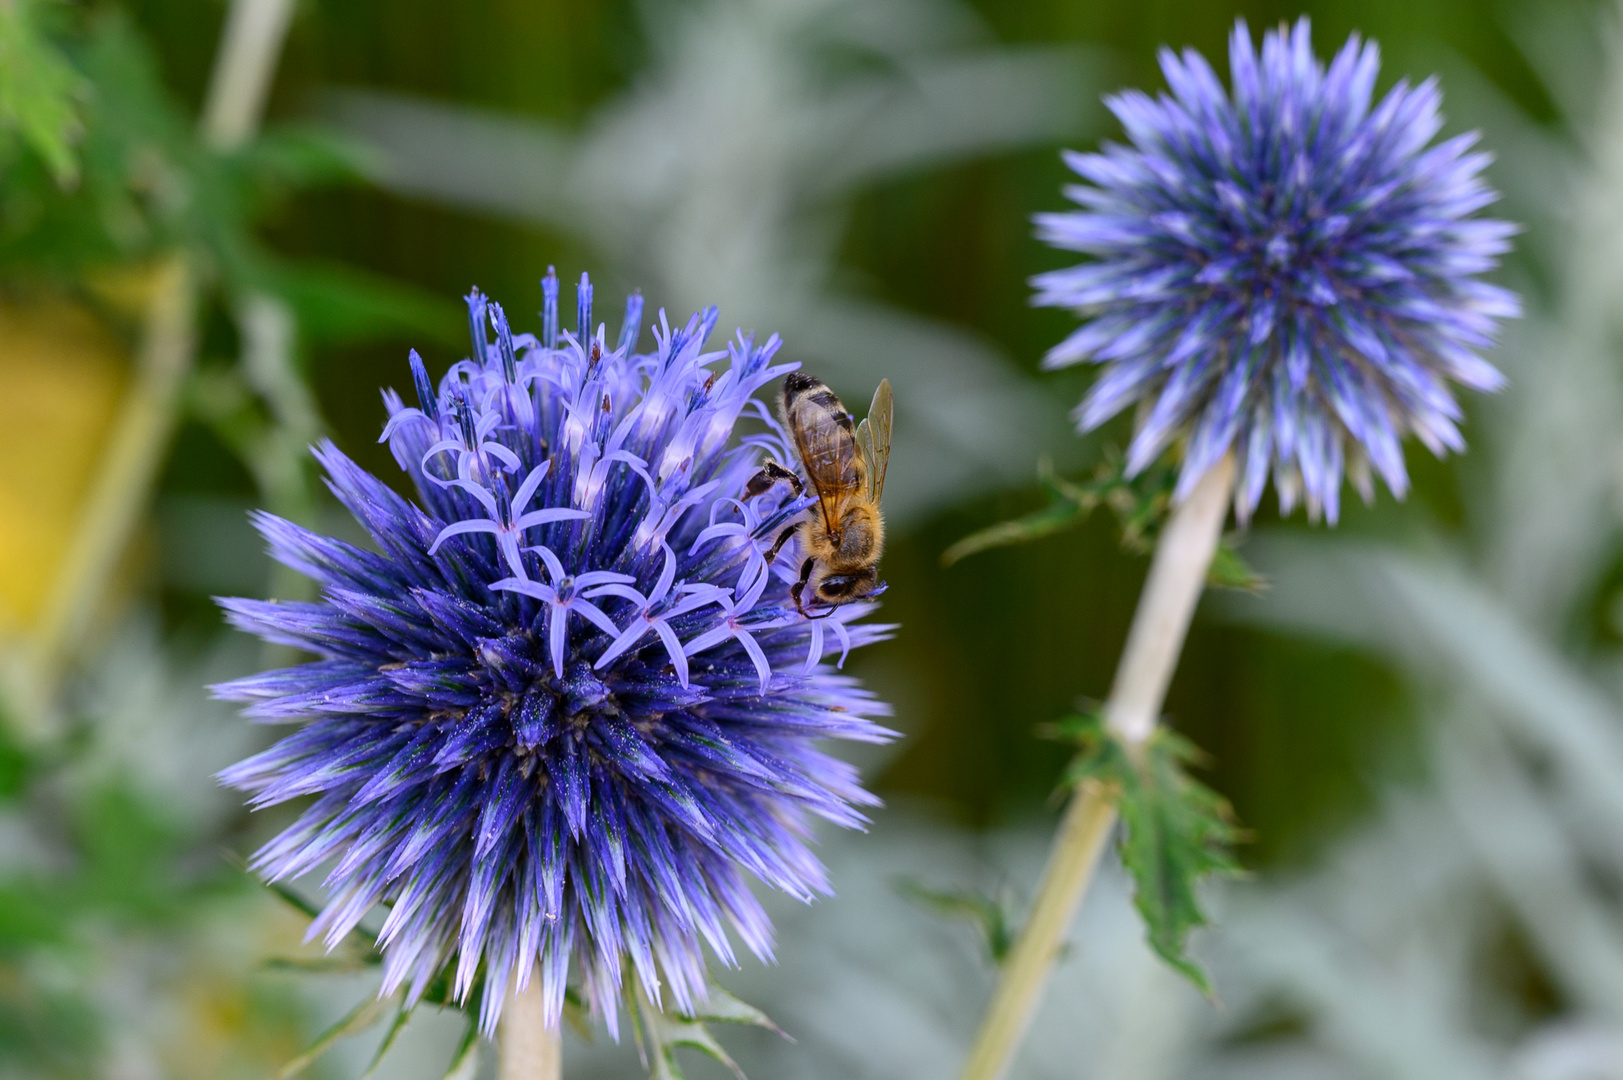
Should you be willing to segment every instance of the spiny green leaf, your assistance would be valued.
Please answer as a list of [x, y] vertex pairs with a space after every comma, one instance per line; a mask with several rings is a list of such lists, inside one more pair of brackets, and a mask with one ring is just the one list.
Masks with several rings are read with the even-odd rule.
[[1086, 777], [1120, 768], [1125, 759], [1120, 756], [1120, 747], [1110, 735], [1102, 714], [1096, 709], [1089, 709], [1042, 726], [1038, 732], [1043, 736], [1057, 741], [1073, 743], [1081, 751], [1068, 768], [1067, 783], [1073, 785]]
[[274, 957], [262, 961], [261, 966], [264, 970], [271, 971], [294, 972], [306, 974], [345, 974], [362, 970], [369, 965], [364, 958], [337, 956], [307, 957]]
[[393, 1000], [389, 998], [371, 998], [359, 1004], [347, 1014], [319, 1035], [305, 1051], [289, 1062], [274, 1076], [273, 1080], [287, 1080], [300, 1074], [331, 1048], [340, 1039], [367, 1029], [379, 1021]]
[[[357, 926], [344, 938], [342, 945], [345, 952], [321, 958], [280, 958], [268, 961], [266, 966], [311, 971], [323, 970], [340, 971], [352, 971], [367, 966], [374, 966], [382, 963], [382, 956], [369, 936], [374, 939], [363, 927]], [[282, 882], [270, 882], [265, 885], [272, 893], [300, 913], [313, 920], [320, 916], [320, 908]], [[334, 965], [329, 968], [321, 967], [325, 962]]]
[[1118, 516], [1124, 548], [1141, 554], [1149, 550], [1170, 506], [1175, 474], [1171, 468], [1160, 464], [1130, 478], [1120, 453], [1110, 449], [1091, 479], [1079, 483], [1057, 476], [1047, 458], [1038, 463], [1039, 478], [1050, 499], [1050, 505], [1019, 518], [996, 524], [965, 537], [948, 548], [940, 558], [948, 566], [968, 556], [993, 548], [1033, 541], [1082, 523], [1099, 506], [1106, 505]]
[[994, 964], [1001, 964], [1012, 944], [1014, 936], [1013, 923], [1007, 905], [999, 900], [972, 890], [943, 890], [930, 888], [915, 879], [905, 878], [898, 881], [898, 887], [903, 894], [944, 917], [970, 921], [981, 931], [988, 954]]
[[1236, 589], [1254, 593], [1263, 592], [1268, 586], [1267, 579], [1253, 569], [1239, 553], [1231, 538], [1224, 538], [1215, 553], [1207, 575], [1207, 584], [1213, 587]]
[[595, 1041], [595, 1031], [590, 1022], [586, 1007], [575, 988], [566, 988], [564, 996], [563, 1018], [584, 1042], [589, 1044]]
[[409, 1021], [414, 1010], [402, 1003], [397, 1009], [395, 1016], [374, 1054], [372, 1060], [360, 1080], [372, 1080], [386, 1055]]
[[695, 1012], [692, 1019], [702, 1022], [720, 1022], [751, 1025], [764, 1028], [789, 1041], [794, 1041], [760, 1009], [741, 1000], [719, 985], [711, 983], [708, 990], [708, 998]]
[[312, 919], [319, 917], [320, 909], [314, 904], [282, 882], [269, 882], [266, 886], [273, 894], [298, 911]]
[[1019, 518], [995, 524], [960, 539], [941, 554], [942, 566], [950, 566], [968, 556], [994, 548], [1028, 542], [1055, 533], [1081, 521], [1089, 511], [1074, 503], [1067, 501], [1054, 504]]
[[685, 1075], [675, 1056], [675, 1050], [680, 1047], [696, 1050], [710, 1057], [727, 1068], [741, 1080], [745, 1080], [743, 1072], [710, 1033], [704, 1023], [667, 1017], [653, 1022], [659, 1026], [659, 1034], [652, 1040], [658, 1045], [658, 1052], [653, 1055], [651, 1075], [655, 1080], [685, 1080]]
[[69, 186], [77, 180], [79, 166], [73, 147], [82, 129], [79, 106], [87, 84], [42, 29], [38, 0], [8, 0], [0, 5], [0, 125], [14, 129], [42, 159], [60, 186]]
[[1227, 800], [1189, 776], [1183, 766], [1197, 756], [1194, 746], [1163, 728], [1145, 745], [1143, 762], [1125, 785], [1120, 806], [1125, 829], [1121, 857], [1135, 880], [1135, 903], [1146, 924], [1149, 940], [1158, 953], [1207, 995], [1213, 991], [1203, 971], [1185, 954], [1188, 932], [1209, 922], [1199, 903], [1198, 883], [1209, 874], [1235, 876], [1241, 869], [1228, 850], [1239, 837]]
[[713, 984], [709, 987], [709, 1001], [689, 1016], [665, 1013], [652, 1003], [642, 991], [640, 984], [631, 978], [634, 1006], [632, 1013], [637, 1041], [652, 1080], [684, 1080], [684, 1074], [675, 1055], [676, 1049], [683, 1047], [704, 1053], [731, 1071], [740, 1080], [745, 1080], [744, 1074], [707, 1028], [707, 1022], [745, 1023], [766, 1028], [787, 1038], [774, 1022], [758, 1009], [743, 1002], [722, 988]]
[[1205, 974], [1186, 954], [1188, 932], [1209, 922], [1199, 904], [1198, 885], [1208, 875], [1235, 876], [1241, 872], [1229, 849], [1241, 837], [1226, 799], [1189, 776], [1185, 766], [1198, 758], [1198, 749], [1175, 733], [1162, 727], [1132, 753], [1117, 739], [1099, 714], [1073, 716], [1055, 726], [1083, 749], [1066, 774], [1072, 784], [1090, 778], [1115, 785], [1124, 828], [1120, 846], [1122, 860], [1135, 882], [1135, 904], [1144, 920], [1148, 940], [1158, 954], [1208, 996], [1213, 991]]
[[469, 1016], [463, 1036], [454, 1052], [448, 1068], [442, 1080], [474, 1080], [478, 1070], [478, 1028], [474, 1020]]
[[[360, 269], [297, 263], [276, 256], [252, 227], [280, 194], [315, 184], [358, 180], [370, 167], [359, 147], [314, 130], [278, 129], [226, 154], [204, 145], [190, 116], [169, 94], [149, 42], [118, 5], [101, 5], [94, 18], [68, 18], [59, 43], [84, 88], [84, 131], [76, 152], [82, 174], [72, 191], [58, 189], [37, 154], [0, 154], [0, 269], [75, 278], [93, 269], [136, 264], [178, 251], [190, 252], [210, 267], [222, 290], [233, 296], [259, 292], [277, 296], [297, 310], [300, 343], [334, 343], [392, 334], [457, 343], [467, 330], [458, 305]], [[57, 42], [37, 32], [37, 15], [50, 9], [70, 10], [55, 0], [5, 0], [0, 5], [0, 142], [16, 121], [12, 89], [46, 86], [11, 58], [21, 48], [33, 57], [32, 42], [54, 50]]]

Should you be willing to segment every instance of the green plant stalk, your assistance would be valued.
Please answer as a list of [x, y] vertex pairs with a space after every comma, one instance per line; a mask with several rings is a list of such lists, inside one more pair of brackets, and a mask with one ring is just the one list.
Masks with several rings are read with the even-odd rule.
[[293, 0], [232, 0], [222, 33], [200, 119], [200, 131], [205, 142], [217, 150], [233, 150], [243, 145], [257, 132], [274, 77], [276, 65], [294, 10]]
[[[1142, 746], [1154, 732], [1169, 683], [1220, 540], [1234, 481], [1234, 460], [1229, 455], [1207, 472], [1185, 502], [1175, 507], [1162, 532], [1104, 711], [1107, 723], [1129, 751]], [[1079, 908], [1117, 817], [1117, 787], [1087, 780], [1073, 796], [1055, 838], [1037, 897], [1009, 956], [959, 1080], [1003, 1080], [1039, 1006], [1050, 971]]]
[[534, 972], [526, 989], [521, 992], [511, 988], [503, 1008], [499, 1037], [498, 1080], [561, 1080], [561, 1028], [547, 1026], [539, 971]]
[[32, 657], [36, 708], [24, 710], [36, 737], [48, 734], [50, 701], [66, 660], [86, 632], [95, 609], [140, 518], [174, 424], [179, 395], [195, 351], [198, 282], [190, 260], [179, 254], [168, 259], [155, 271], [134, 382], [124, 398], [87, 497], [81, 518], [35, 629]]
[[[44, 739], [54, 728], [52, 701], [64, 666], [85, 633], [146, 506], [178, 417], [181, 391], [195, 359], [200, 284], [196, 265], [182, 252], [170, 257], [159, 271], [148, 304], [135, 384], [123, 403], [91, 487], [79, 525], [36, 628], [18, 697], [27, 736]], [[204, 141], [217, 150], [233, 150], [247, 141], [257, 129], [292, 11], [292, 0], [232, 0], [199, 126]]]

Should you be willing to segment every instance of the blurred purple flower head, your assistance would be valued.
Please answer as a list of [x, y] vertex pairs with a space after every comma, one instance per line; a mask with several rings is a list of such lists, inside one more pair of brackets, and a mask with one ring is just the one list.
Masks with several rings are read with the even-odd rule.
[[1102, 370], [1076, 413], [1080, 429], [1090, 431], [1134, 403], [1143, 403], [1127, 458], [1130, 472], [1141, 471], [1181, 436], [1185, 444], [1177, 497], [1187, 494], [1205, 471], [1231, 450], [1238, 457], [1237, 514], [1248, 519], [1272, 470], [1283, 513], [1304, 499], [1310, 515], [1336, 521], [1344, 470], [1367, 501], [1373, 497], [1372, 468], [1400, 498], [1409, 487], [1400, 441], [1411, 432], [1436, 454], [1464, 448], [1449, 380], [1482, 392], [1501, 388], [1504, 377], [1478, 354], [1492, 344], [1499, 320], [1519, 314], [1515, 295], [1479, 280], [1508, 248], [1513, 225], [1473, 216], [1498, 197], [1480, 178], [1489, 155], [1473, 152], [1475, 133], [1427, 146], [1442, 125], [1435, 79], [1412, 87], [1402, 80], [1371, 108], [1379, 49], [1352, 36], [1326, 70], [1312, 53], [1308, 20], [1265, 34], [1259, 58], [1243, 20], [1234, 26], [1230, 48], [1232, 93], [1225, 92], [1209, 64], [1192, 50], [1159, 54], [1171, 95], [1127, 91], [1107, 99], [1132, 144], [1065, 158], [1084, 182], [1066, 189], [1080, 211], [1037, 215], [1039, 237], [1057, 247], [1090, 255], [1088, 263], [1035, 277], [1036, 304], [1070, 308], [1091, 319], [1048, 354], [1049, 368], [1090, 360]]
[[[639, 355], [642, 298], [631, 296], [616, 346], [591, 324], [591, 284], [582, 276], [576, 335], [558, 333], [557, 280], [548, 272], [542, 338], [512, 333], [500, 307], [475, 291], [468, 299], [474, 351], [434, 387], [418, 355], [410, 357], [420, 407], [407, 408], [391, 390], [384, 438], [415, 486], [418, 504], [403, 498], [328, 443], [316, 449], [333, 492], [372, 537], [371, 552], [262, 513], [255, 520], [276, 558], [322, 584], [319, 603], [223, 601], [237, 627], [317, 654], [321, 659], [216, 687], [261, 722], [301, 722], [294, 734], [221, 774], [224, 782], [252, 793], [255, 808], [313, 795], [301, 817], [254, 856], [256, 869], [286, 879], [326, 865], [327, 903], [310, 931], [335, 944], [381, 903], [389, 905], [379, 932], [386, 994], [402, 987], [411, 1003], [443, 977], [459, 1001], [479, 991], [481, 1026], [493, 1030], [509, 982], [538, 977], [554, 1024], [571, 982], [614, 1031], [624, 971], [652, 998], [688, 1010], [707, 993], [704, 946], [732, 964], [731, 931], [760, 958], [771, 954], [771, 926], [746, 883], [747, 875], [806, 900], [828, 887], [808, 844], [812, 817], [860, 827], [859, 806], [875, 804], [851, 767], [817, 750], [816, 739], [886, 740], [883, 705], [836, 669], [848, 650], [882, 638], [889, 627], [856, 621], [874, 605], [853, 602], [814, 622], [797, 615], [787, 590], [795, 559], [765, 564], [765, 543], [809, 503], [782, 492], [741, 500], [761, 451], [791, 461], [782, 433], [753, 393], [795, 365], [772, 366], [778, 338], [759, 345], [741, 332], [723, 351], [701, 351], [718, 315], [713, 307], [672, 329], [661, 311], [654, 352]], [[740, 418], [758, 420], [758, 434], [732, 442]]]

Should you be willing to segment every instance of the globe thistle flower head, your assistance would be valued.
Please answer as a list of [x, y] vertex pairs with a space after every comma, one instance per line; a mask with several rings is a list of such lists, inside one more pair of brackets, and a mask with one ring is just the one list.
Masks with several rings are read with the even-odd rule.
[[1259, 56], [1243, 20], [1231, 34], [1229, 92], [1200, 54], [1162, 49], [1159, 60], [1171, 92], [1154, 98], [1133, 90], [1106, 99], [1131, 143], [1065, 159], [1083, 182], [1066, 189], [1081, 210], [1037, 215], [1038, 235], [1056, 247], [1087, 254], [1089, 262], [1035, 277], [1035, 304], [1071, 308], [1090, 319], [1045, 358], [1050, 368], [1092, 361], [1101, 371], [1076, 413], [1080, 429], [1091, 430], [1133, 404], [1140, 406], [1127, 467], [1137, 473], [1177, 440], [1185, 439], [1178, 498], [1227, 452], [1237, 456], [1236, 511], [1246, 520], [1272, 473], [1283, 513], [1305, 500], [1310, 515], [1336, 521], [1344, 471], [1369, 501], [1374, 471], [1399, 498], [1408, 490], [1400, 440], [1411, 432], [1436, 454], [1464, 448], [1450, 382], [1484, 392], [1499, 389], [1504, 379], [1479, 353], [1493, 342], [1499, 320], [1519, 314], [1515, 295], [1479, 279], [1508, 248], [1513, 226], [1476, 215], [1497, 197], [1480, 177], [1489, 155], [1473, 151], [1474, 133], [1429, 145], [1441, 126], [1438, 85], [1399, 83], [1372, 105], [1379, 50], [1354, 34], [1327, 67], [1314, 57], [1306, 18], [1264, 36]]
[[[743, 501], [761, 452], [790, 461], [782, 432], [753, 394], [795, 366], [772, 363], [780, 343], [740, 334], [721, 351], [701, 351], [718, 317], [713, 307], [672, 328], [661, 311], [652, 353], [637, 353], [643, 301], [632, 295], [616, 345], [592, 321], [592, 285], [582, 276], [575, 334], [558, 331], [556, 278], [548, 273], [540, 338], [512, 332], [502, 308], [476, 291], [467, 298], [473, 351], [435, 385], [414, 351], [415, 408], [388, 391], [384, 439], [417, 491], [413, 503], [324, 442], [316, 451], [332, 491], [367, 531], [376, 550], [365, 550], [263, 513], [255, 519], [275, 558], [321, 583], [319, 602], [221, 601], [237, 627], [315, 653], [319, 660], [217, 686], [256, 720], [302, 725], [270, 748], [220, 774], [262, 807], [301, 797], [314, 799], [296, 821], [255, 855], [253, 866], [275, 879], [326, 868], [327, 902], [310, 930], [334, 945], [382, 903], [383, 989], [415, 1002], [444, 974], [459, 1001], [478, 991], [481, 1026], [493, 1031], [506, 987], [538, 978], [554, 1025], [571, 984], [614, 1030], [626, 971], [652, 999], [690, 1010], [707, 992], [705, 949], [733, 964], [733, 934], [757, 957], [771, 956], [771, 926], [746, 883], [747, 876], [806, 900], [828, 887], [808, 844], [813, 818], [859, 827], [872, 803], [851, 767], [817, 749], [817, 739], [885, 740], [884, 706], [839, 670], [849, 650], [880, 639], [891, 628], [860, 620], [874, 605], [854, 602], [813, 621], [798, 614], [788, 594], [794, 560], [765, 561], [764, 548], [810, 502], [780, 490]], [[754, 421], [755, 434], [733, 441], [740, 420]]]

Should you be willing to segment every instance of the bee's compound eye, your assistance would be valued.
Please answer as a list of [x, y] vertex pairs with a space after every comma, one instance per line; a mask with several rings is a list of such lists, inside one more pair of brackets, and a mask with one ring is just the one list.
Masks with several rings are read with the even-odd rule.
[[830, 602], [838, 602], [851, 597], [859, 579], [855, 575], [841, 574], [828, 576], [819, 584], [817, 592], [820, 598]]
[[858, 573], [830, 575], [820, 583], [817, 591], [820, 598], [829, 603], [839, 603], [870, 595], [879, 586], [876, 571], [867, 571]]

